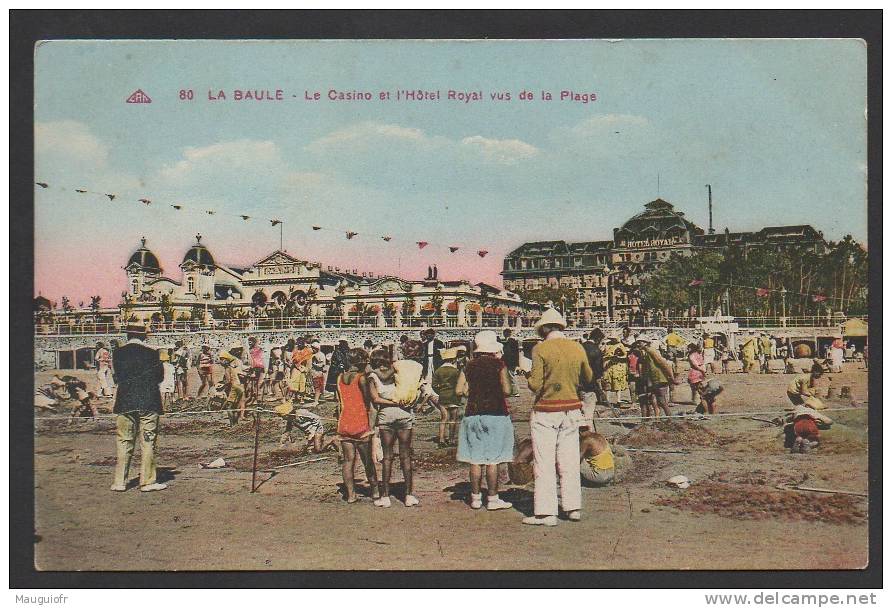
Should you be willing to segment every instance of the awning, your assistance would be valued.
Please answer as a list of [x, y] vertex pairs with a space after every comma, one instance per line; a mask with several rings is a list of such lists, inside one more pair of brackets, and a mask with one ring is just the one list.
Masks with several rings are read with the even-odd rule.
[[842, 331], [844, 336], [851, 337], [866, 337], [868, 334], [868, 323], [858, 318], [852, 318], [842, 324]]

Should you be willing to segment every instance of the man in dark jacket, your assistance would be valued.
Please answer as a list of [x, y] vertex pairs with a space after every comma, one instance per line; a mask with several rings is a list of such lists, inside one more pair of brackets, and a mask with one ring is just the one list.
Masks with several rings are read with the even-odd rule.
[[114, 381], [118, 386], [113, 412], [117, 415], [117, 460], [112, 491], [126, 491], [130, 465], [138, 433], [140, 437], [141, 449], [140, 490], [146, 492], [166, 489], [167, 485], [156, 481], [154, 454], [158, 433], [159, 417], [162, 412], [162, 404], [159, 386], [164, 377], [163, 367], [157, 350], [144, 345], [147, 332], [145, 325], [131, 324], [126, 327], [127, 343], [115, 351]]
[[429, 384], [432, 382], [433, 373], [442, 363], [440, 351], [445, 348], [445, 344], [440, 340], [436, 338], [436, 331], [430, 327], [421, 331], [422, 342], [421, 363], [423, 367], [422, 378], [427, 380]]
[[591, 368], [593, 372], [593, 379], [591, 383], [583, 388], [586, 392], [594, 392], [597, 397], [597, 403], [602, 404], [607, 404], [607, 397], [600, 383], [604, 373], [603, 360], [603, 354], [600, 348], [600, 343], [603, 339], [604, 335], [598, 328], [583, 336], [584, 340], [582, 345], [586, 353]]

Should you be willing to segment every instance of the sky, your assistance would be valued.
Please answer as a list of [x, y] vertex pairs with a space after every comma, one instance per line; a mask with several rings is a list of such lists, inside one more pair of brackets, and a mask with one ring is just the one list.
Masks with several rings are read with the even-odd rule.
[[[499, 284], [503, 255], [529, 240], [602, 240], [659, 195], [704, 229], [708, 223], [706, 184], [712, 184], [715, 228], [742, 231], [777, 225], [811, 223], [833, 241], [849, 234], [866, 243], [866, 52], [858, 40], [604, 40], [596, 41], [54, 41], [39, 43], [35, 52], [35, 178], [50, 188], [35, 187], [35, 291], [56, 301], [66, 294], [75, 305], [98, 293], [106, 306], [117, 305], [127, 282], [122, 268], [144, 235], [168, 276], [180, 280], [179, 264], [197, 232], [219, 262], [247, 266], [279, 248], [279, 231], [267, 218], [283, 219], [284, 248], [295, 257], [347, 269], [421, 279], [429, 265], [438, 264], [440, 278]], [[282, 101], [233, 100], [235, 90], [282, 91]], [[395, 100], [396, 90], [440, 91], [440, 100]], [[329, 90], [370, 92], [373, 101], [330, 101]], [[482, 92], [481, 101], [449, 100], [447, 91]], [[595, 94], [595, 101], [560, 100], [561, 90]], [[139, 88], [153, 100], [149, 105], [124, 103]], [[511, 100], [493, 100], [490, 94], [510, 92]], [[115, 200], [73, 189], [116, 194]], [[533, 100], [520, 100], [520, 91], [531, 91]], [[360, 233], [348, 241], [344, 230]]]

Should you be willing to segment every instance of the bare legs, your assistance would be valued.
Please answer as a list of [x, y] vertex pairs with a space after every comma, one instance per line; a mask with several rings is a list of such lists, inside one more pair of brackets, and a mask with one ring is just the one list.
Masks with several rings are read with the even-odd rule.
[[498, 465], [495, 464], [481, 465], [470, 464], [470, 474], [469, 472], [471, 489], [472, 494], [480, 494], [481, 490], [483, 477], [485, 472], [487, 487], [487, 492], [488, 496], [496, 496], [498, 493]]
[[355, 490], [355, 480], [354, 473], [357, 460], [361, 461], [366, 472], [367, 478], [373, 498], [378, 498], [380, 494], [378, 486], [378, 481], [376, 471], [371, 459], [371, 443], [368, 439], [364, 441], [341, 441], [341, 448], [343, 456], [342, 469], [343, 478], [345, 485], [347, 503], [353, 503], [357, 501]]
[[413, 482], [411, 456], [412, 429], [398, 430], [395, 435], [392, 431], [381, 428], [380, 433], [383, 451], [382, 470], [382, 484], [383, 496], [390, 496], [390, 483], [393, 461], [393, 447], [395, 440], [399, 440], [400, 456], [400, 462], [405, 482], [406, 496], [413, 494]]

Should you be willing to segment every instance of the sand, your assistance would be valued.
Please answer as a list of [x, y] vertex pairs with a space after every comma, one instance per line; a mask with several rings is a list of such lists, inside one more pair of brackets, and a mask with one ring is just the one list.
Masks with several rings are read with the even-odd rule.
[[[46, 570], [364, 569], [492, 569], [861, 568], [867, 563], [867, 498], [777, 490], [777, 485], [799, 484], [867, 492], [866, 372], [853, 368], [833, 377], [834, 385], [850, 385], [861, 408], [828, 414], [838, 421], [815, 452], [791, 455], [784, 450], [780, 427], [746, 417], [649, 423], [636, 427], [600, 422], [597, 429], [619, 446], [684, 451], [688, 453], [627, 453], [616, 484], [602, 488], [583, 488], [583, 522], [562, 521], [554, 528], [521, 526], [520, 519], [532, 510], [532, 485], [502, 489], [501, 496], [515, 508], [491, 513], [467, 508], [467, 468], [454, 462], [453, 451], [435, 448], [436, 413], [422, 417], [415, 438], [415, 484], [421, 507], [404, 508], [401, 473], [394, 472], [394, 507], [377, 509], [368, 497], [350, 506], [343, 501], [340, 468], [335, 452], [323, 454], [327, 460], [261, 473], [258, 492], [250, 494], [253, 427], [250, 421], [231, 429], [223, 413], [163, 417], [158, 453], [159, 477], [171, 485], [167, 491], [110, 493], [115, 442], [113, 420], [68, 422], [64, 416], [38, 412], [35, 435], [36, 567]], [[733, 374], [721, 377], [727, 388], [719, 405], [722, 411], [783, 411], [788, 376]], [[280, 448], [278, 441], [285, 423], [266, 413], [261, 430], [261, 469], [318, 457], [304, 455], [303, 441]], [[518, 440], [527, 436], [531, 395], [526, 390], [511, 402]], [[693, 483], [687, 491], [669, 487], [664, 481], [674, 474], [685, 474]], [[687, 386], [680, 386], [674, 411], [692, 411]], [[203, 469], [199, 466], [221, 456], [229, 463], [224, 469]], [[331, 416], [334, 404], [324, 403], [319, 415]], [[829, 400], [830, 407], [848, 407], [849, 401]], [[35, 381], [44, 383], [50, 374], [41, 371]], [[361, 481], [359, 495], [368, 494]], [[132, 475], [138, 471], [138, 453]]]

